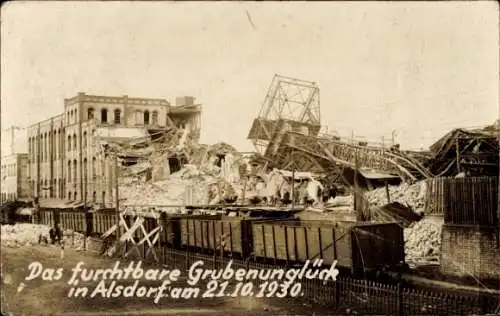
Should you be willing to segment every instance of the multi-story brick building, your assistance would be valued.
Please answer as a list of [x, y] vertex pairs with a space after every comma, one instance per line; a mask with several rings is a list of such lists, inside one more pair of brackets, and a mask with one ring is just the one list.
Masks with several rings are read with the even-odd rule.
[[1, 202], [18, 200], [21, 199], [29, 199], [31, 195], [30, 192], [27, 174], [28, 158], [28, 154], [24, 153], [15, 153], [7, 156], [2, 156], [1, 161]]
[[14, 126], [1, 131], [1, 138], [1, 189], [0, 202], [29, 198], [30, 191], [27, 186], [28, 185], [27, 178], [27, 142], [26, 129]]
[[[33, 189], [33, 195], [42, 198], [53, 198], [76, 201], [91, 202], [112, 206], [115, 175], [114, 162], [106, 158], [102, 148], [96, 142], [97, 137], [96, 132], [117, 138], [128, 138], [138, 134], [130, 131], [156, 132], [168, 129], [172, 123], [180, 127], [187, 125], [199, 136], [200, 116], [200, 106], [194, 104], [194, 98], [187, 97], [178, 100], [191, 102], [174, 106], [164, 99], [159, 99], [98, 96], [79, 93], [76, 97], [64, 100], [64, 113], [28, 127], [29, 176], [30, 184]], [[196, 112], [182, 111], [187, 106], [189, 110], [195, 108]]]

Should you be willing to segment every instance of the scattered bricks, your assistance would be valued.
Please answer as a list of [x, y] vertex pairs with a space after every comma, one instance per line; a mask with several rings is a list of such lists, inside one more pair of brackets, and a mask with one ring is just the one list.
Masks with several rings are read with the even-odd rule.
[[464, 277], [474, 277], [486, 279], [493, 278], [500, 278], [500, 271], [499, 267], [500, 257], [499, 227], [486, 227], [444, 224], [443, 228], [442, 239], [441, 268], [441, 273], [446, 274]]

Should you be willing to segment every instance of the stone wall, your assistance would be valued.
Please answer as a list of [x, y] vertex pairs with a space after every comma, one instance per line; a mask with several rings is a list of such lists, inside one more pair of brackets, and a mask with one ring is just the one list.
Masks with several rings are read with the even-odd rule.
[[442, 230], [441, 271], [444, 274], [466, 277], [474, 277], [486, 279], [496, 279], [500, 278], [500, 253], [499, 228], [493, 226], [487, 227], [444, 224]]

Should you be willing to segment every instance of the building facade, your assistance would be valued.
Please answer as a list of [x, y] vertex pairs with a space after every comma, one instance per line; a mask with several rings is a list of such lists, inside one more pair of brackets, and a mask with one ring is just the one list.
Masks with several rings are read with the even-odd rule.
[[27, 176], [28, 164], [28, 154], [24, 153], [16, 153], [6, 156], [2, 156], [1, 161], [1, 194], [0, 198], [2, 203], [21, 199], [29, 199], [31, 191], [29, 185]]
[[115, 174], [115, 162], [103, 150], [97, 140], [96, 130], [108, 130], [110, 134], [114, 131], [121, 131], [123, 138], [127, 138], [126, 129], [161, 130], [166, 130], [171, 123], [180, 125], [185, 121], [175, 118], [169, 119], [169, 109], [178, 107], [170, 105], [168, 101], [161, 99], [99, 96], [80, 93], [74, 97], [64, 100], [64, 113], [33, 125], [28, 128], [28, 149], [29, 165], [28, 170], [29, 184], [32, 188], [33, 194], [41, 199], [53, 198], [74, 201], [91, 202], [105, 206], [110, 206], [115, 203], [113, 198]]
[[27, 170], [28, 157], [27, 156], [27, 138], [26, 129], [24, 128], [13, 126], [2, 131], [1, 136], [1, 187], [0, 202], [12, 201], [20, 199], [29, 199], [30, 191], [28, 187]]

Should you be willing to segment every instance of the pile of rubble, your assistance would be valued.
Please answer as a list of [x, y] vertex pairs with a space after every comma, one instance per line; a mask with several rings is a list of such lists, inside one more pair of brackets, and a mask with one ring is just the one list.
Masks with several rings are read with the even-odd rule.
[[155, 182], [146, 182], [136, 178], [127, 178], [123, 180], [119, 190], [122, 205], [147, 205], [152, 206], [181, 205], [185, 204], [198, 205], [207, 204], [209, 199], [208, 197], [211, 186], [224, 184], [229, 185], [234, 192], [239, 196], [242, 190], [240, 182], [229, 183], [225, 181], [213, 171], [216, 166], [210, 170], [206, 170], [209, 168], [198, 168], [192, 165], [186, 165], [183, 169], [178, 172], [171, 174], [168, 179]]
[[405, 245], [406, 261], [410, 264], [425, 264], [438, 263], [440, 254], [441, 244], [441, 225], [433, 220], [424, 218], [423, 220], [414, 223], [408, 228], [404, 230]]
[[215, 184], [219, 189], [223, 186], [225, 192], [232, 192], [241, 197], [241, 189], [239, 169], [240, 165], [240, 157], [234, 148], [224, 143], [220, 143], [210, 146], [199, 146], [191, 148], [192, 153], [190, 161], [195, 164], [184, 164], [181, 170], [158, 179], [154, 177], [148, 177], [146, 172], [153, 162], [139, 166], [127, 167], [126, 178], [122, 178], [119, 193], [122, 205], [145, 205], [152, 206], [183, 205], [187, 204], [196, 205], [206, 204], [210, 202], [210, 192]]
[[[398, 202], [404, 205], [408, 205], [416, 212], [423, 213], [425, 205], [426, 184], [425, 181], [421, 181], [414, 184], [408, 184], [404, 183], [398, 186], [389, 186], [390, 202]], [[365, 194], [365, 198], [369, 201], [371, 206], [381, 206], [387, 203], [387, 198], [385, 188], [377, 188], [377, 189], [370, 191]]]
[[1, 242], [2, 246], [12, 247], [16, 247], [29, 246], [38, 243], [40, 235], [48, 236], [49, 230], [51, 228], [45, 225], [41, 225], [22, 223], [18, 223], [14, 225], [1, 225]]
[[[40, 242], [40, 236], [49, 237], [49, 233], [50, 227], [45, 225], [24, 223], [17, 223], [14, 225], [1, 225], [1, 245], [6, 247], [15, 248], [29, 246], [37, 244]], [[81, 249], [83, 248], [84, 240], [83, 234], [71, 231], [64, 231], [64, 244], [70, 247]]]
[[160, 186], [150, 182], [145, 182], [138, 179], [128, 178], [123, 181], [119, 188], [119, 195], [123, 205], [174, 205], [182, 203], [184, 193], [183, 189], [185, 184], [177, 182], [172, 183], [168, 186]]

